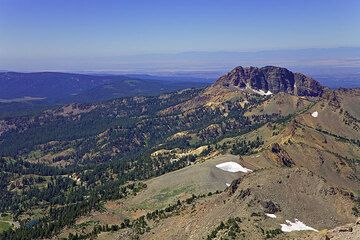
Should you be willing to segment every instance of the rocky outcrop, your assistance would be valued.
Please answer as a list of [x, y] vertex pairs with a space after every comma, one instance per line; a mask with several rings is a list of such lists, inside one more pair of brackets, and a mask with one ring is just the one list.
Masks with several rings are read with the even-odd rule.
[[265, 212], [266, 213], [270, 214], [274, 214], [280, 211], [280, 207], [276, 204], [273, 202], [269, 200], [270, 201], [263, 201], [261, 202], [261, 206], [262, 206]]
[[273, 93], [284, 92], [300, 96], [321, 96], [324, 92], [324, 87], [320, 85], [317, 81], [300, 73], [294, 73], [285, 68], [270, 66], [260, 68], [254, 67], [242, 67], [240, 66], [235, 68], [231, 71], [218, 79], [213, 86], [217, 86], [229, 88], [234, 87], [242, 89], [248, 88], [258, 91], [262, 90], [265, 94], [269, 92]]
[[242, 180], [242, 178], [238, 178], [240, 179], [233, 180], [229, 187], [228, 186], [227, 190], [229, 194], [229, 196], [233, 195], [236, 191], [238, 188], [238, 186]]
[[295, 165], [294, 161], [292, 159], [288, 153], [283, 149], [282, 149], [278, 143], [273, 143], [271, 147], [271, 151], [275, 156], [275, 158], [276, 162], [282, 166], [289, 167], [291, 167]]

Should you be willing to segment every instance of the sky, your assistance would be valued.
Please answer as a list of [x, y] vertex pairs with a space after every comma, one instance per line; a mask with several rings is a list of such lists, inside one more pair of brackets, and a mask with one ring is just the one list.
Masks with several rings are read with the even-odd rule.
[[30, 69], [65, 68], [75, 64], [77, 69], [95, 67], [98, 59], [100, 65], [105, 68], [106, 62], [122, 56], [149, 54], [163, 54], [199, 51], [253, 51], [287, 49], [354, 47], [360, 47], [360, 0], [300, 0], [294, 1], [286, 0], [253, 0], [249, 1], [229, 0], [72, 0], [0, 0], [0, 69]]

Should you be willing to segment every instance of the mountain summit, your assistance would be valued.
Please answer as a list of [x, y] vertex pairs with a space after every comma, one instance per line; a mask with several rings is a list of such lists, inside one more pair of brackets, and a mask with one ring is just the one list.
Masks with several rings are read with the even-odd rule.
[[251, 67], [244, 67], [238, 66], [228, 73], [218, 79], [213, 86], [230, 88], [234, 87], [242, 89], [249, 88], [262, 95], [281, 92], [285, 92], [291, 94], [301, 96], [321, 96], [325, 88], [315, 80], [300, 73], [294, 73], [285, 68], [270, 66], [260, 68], [249, 66]]
[[268, 66], [260, 68], [256, 67], [245, 67], [239, 66], [222, 76], [210, 86], [206, 88], [194, 98], [167, 109], [165, 112], [177, 110], [184, 111], [204, 106], [216, 107], [228, 101], [232, 102], [242, 99], [242, 106], [250, 100], [252, 95], [260, 95], [265, 96], [280, 93], [296, 96], [317, 97], [323, 96], [327, 88], [323, 86], [318, 82], [310, 77], [300, 73], [294, 73], [285, 68], [273, 66]]

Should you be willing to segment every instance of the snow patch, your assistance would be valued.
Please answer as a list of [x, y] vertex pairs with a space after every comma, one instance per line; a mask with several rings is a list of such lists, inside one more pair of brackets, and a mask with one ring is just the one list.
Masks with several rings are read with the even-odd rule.
[[268, 90], [269, 91], [265, 92], [261, 89], [259, 91], [254, 89], [252, 89], [252, 91], [260, 95], [265, 96], [272, 95], [273, 93], [272, 92]]
[[318, 117], [318, 112], [316, 111], [311, 114], [313, 118], [314, 116], [314, 118]]
[[216, 165], [216, 167], [222, 170], [230, 172], [242, 172], [246, 173], [248, 172], [252, 172], [252, 170], [242, 167], [241, 165], [235, 162], [227, 162], [223, 163]]
[[273, 214], [266, 213], [265, 215], [271, 218], [276, 218], [276, 216], [277, 215]]
[[288, 220], [286, 220], [286, 224], [280, 224], [281, 226], [281, 230], [284, 232], [301, 231], [314, 231], [318, 232], [319, 231], [315, 229], [306, 225], [302, 222], [297, 219], [295, 219], [295, 222], [292, 222]]

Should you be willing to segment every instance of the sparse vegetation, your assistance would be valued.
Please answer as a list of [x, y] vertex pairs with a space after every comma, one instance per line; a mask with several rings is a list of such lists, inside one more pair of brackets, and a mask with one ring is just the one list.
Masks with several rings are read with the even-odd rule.
[[253, 153], [253, 149], [255, 149], [259, 147], [264, 144], [264, 141], [260, 139], [259, 135], [254, 141], [245, 141], [247, 140], [240, 141], [236, 141], [233, 145], [230, 152], [235, 155], [248, 155], [252, 153]]
[[266, 237], [267, 239], [276, 237], [278, 235], [284, 233], [280, 230], [282, 229], [278, 229], [278, 228], [276, 229], [266, 230], [265, 235], [266, 233]]
[[236, 239], [236, 236], [241, 233], [241, 230], [239, 224], [241, 223], [241, 219], [238, 217], [234, 218], [230, 218], [224, 223], [222, 220], [220, 223], [215, 229], [211, 231], [211, 232], [207, 237], [208, 240], [214, 239], [220, 237], [222, 238], [220, 239]]

